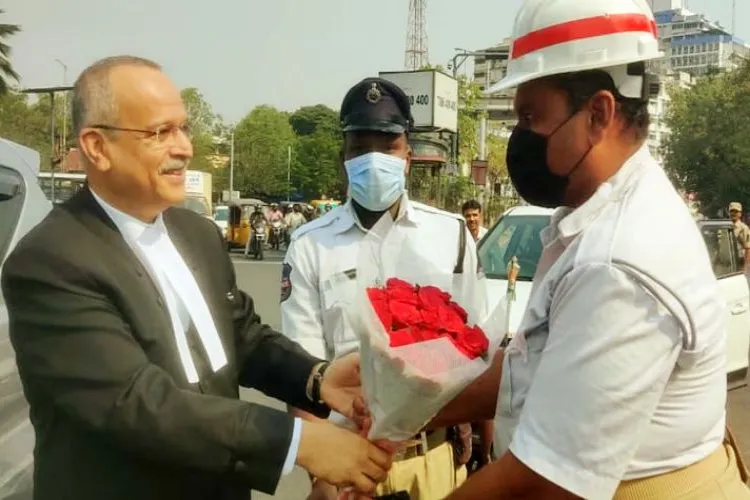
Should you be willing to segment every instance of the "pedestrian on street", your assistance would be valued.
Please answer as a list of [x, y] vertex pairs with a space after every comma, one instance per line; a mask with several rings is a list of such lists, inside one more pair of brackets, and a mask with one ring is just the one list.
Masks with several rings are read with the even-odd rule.
[[365, 439], [324, 422], [302, 421], [280, 411], [239, 400], [239, 386], [252, 387], [324, 418], [331, 408], [345, 412], [358, 390], [358, 361], [354, 355], [329, 364], [260, 322], [252, 298], [237, 288], [234, 269], [215, 224], [189, 210], [172, 207], [185, 199], [184, 176], [193, 153], [185, 108], [179, 92], [154, 61], [124, 56], [104, 59], [87, 68], [75, 82], [72, 99], [73, 125], [87, 176], [87, 186], [54, 210], [18, 244], [3, 267], [2, 288], [9, 313], [10, 335], [36, 435], [34, 485], [35, 500], [236, 500], [249, 498], [251, 488], [273, 494], [280, 479], [297, 464], [325, 480], [369, 491], [386, 476], [391, 457]]
[[[350, 196], [346, 203], [298, 229], [294, 234], [283, 264], [281, 298], [282, 331], [315, 356], [331, 360], [359, 348], [359, 342], [348, 322], [346, 310], [355, 295], [357, 265], [359, 249], [368, 231], [382, 217], [392, 217], [396, 224], [410, 231], [410, 239], [422, 242], [424, 263], [440, 271], [457, 275], [458, 292], [467, 297], [479, 289], [476, 248], [462, 217], [408, 200], [404, 183], [410, 164], [409, 131], [413, 124], [408, 98], [396, 84], [377, 78], [367, 78], [351, 88], [343, 100], [340, 115], [344, 133], [343, 156]], [[407, 494], [413, 500], [431, 500], [444, 498], [466, 478], [465, 464], [470, 453], [471, 433], [468, 425], [463, 435], [454, 429], [440, 429], [424, 435], [415, 436], [414, 442], [398, 452], [389, 478], [376, 489], [376, 496]], [[336, 499], [336, 488], [325, 483], [324, 478], [314, 478], [312, 499]]]
[[482, 206], [477, 200], [473, 199], [465, 202], [462, 206], [462, 214], [466, 222], [468, 228], [475, 242], [478, 242], [488, 231], [482, 224]]
[[495, 448], [500, 458], [470, 478], [450, 500], [524, 499], [709, 500], [750, 498], [740, 457], [726, 426], [726, 331], [724, 308], [704, 240], [687, 207], [647, 147], [649, 98], [659, 90], [644, 63], [661, 57], [655, 20], [646, 0], [526, 0], [517, 17], [506, 78], [488, 90], [492, 93], [516, 87], [514, 107], [519, 121], [508, 142], [508, 174], [519, 195], [532, 205], [557, 208], [542, 236], [544, 247], [521, 326], [493, 367], [446, 408], [433, 425], [496, 416]]
[[748, 269], [750, 269], [750, 229], [742, 220], [742, 215], [743, 211], [742, 206], [739, 202], [733, 202], [729, 204], [728, 210], [733, 224], [735, 238], [736, 237], [738, 252], [742, 260], [745, 272], [747, 273]]

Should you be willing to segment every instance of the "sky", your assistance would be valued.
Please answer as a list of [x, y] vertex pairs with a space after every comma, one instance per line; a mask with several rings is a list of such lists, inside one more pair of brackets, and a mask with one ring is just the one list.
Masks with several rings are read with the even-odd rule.
[[[364, 77], [377, 75], [378, 71], [400, 71], [404, 66], [409, 0], [125, 0], [0, 0], [1, 22], [21, 25], [23, 31], [9, 40], [13, 49], [12, 60], [25, 88], [70, 84], [87, 65], [102, 57], [121, 54], [144, 56], [161, 64], [180, 88], [197, 87], [216, 111], [230, 123], [239, 120], [256, 105], [269, 104], [285, 110], [321, 103], [337, 109], [346, 91]], [[454, 49], [482, 50], [511, 35], [515, 14], [523, 0], [426, 0], [430, 63], [446, 65], [455, 53]], [[687, 0], [687, 7], [729, 27], [731, 23], [731, 0]], [[750, 0], [737, 0], [737, 36], [750, 41]]]

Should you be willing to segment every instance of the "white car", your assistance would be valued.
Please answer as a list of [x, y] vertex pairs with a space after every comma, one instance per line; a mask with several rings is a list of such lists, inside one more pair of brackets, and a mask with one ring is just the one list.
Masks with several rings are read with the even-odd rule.
[[218, 205], [214, 207], [214, 212], [213, 219], [215, 223], [219, 228], [224, 236], [226, 237], [228, 227], [229, 211], [229, 207], [225, 205]]
[[[520, 269], [516, 284], [516, 301], [512, 304], [509, 321], [510, 335], [514, 334], [520, 326], [529, 297], [537, 264], [542, 252], [540, 233], [549, 223], [553, 210], [531, 206], [518, 206], [507, 211], [495, 224], [479, 243], [479, 257], [487, 279], [489, 305], [492, 309], [501, 300], [505, 300], [507, 289], [507, 267], [509, 259], [516, 255]], [[744, 383], [748, 370], [750, 351], [750, 288], [742, 267], [731, 222], [727, 220], [707, 220], [697, 222], [711, 255], [715, 273], [726, 305], [728, 334], [727, 345], [727, 372], [730, 384]]]
[[[28, 406], [23, 393], [15, 362], [14, 353], [9, 338], [7, 309], [0, 293], [0, 499], [26, 500], [31, 498], [34, 432], [28, 418]], [[39, 154], [32, 150], [0, 138], [0, 269], [7, 256], [21, 237], [42, 220], [51, 209], [51, 204], [38, 184], [37, 177], [39, 170]]]

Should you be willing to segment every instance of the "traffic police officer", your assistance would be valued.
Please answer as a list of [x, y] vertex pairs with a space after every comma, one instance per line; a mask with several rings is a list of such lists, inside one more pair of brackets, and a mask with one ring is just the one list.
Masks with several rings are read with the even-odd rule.
[[742, 206], [739, 202], [733, 202], [729, 204], [728, 210], [733, 224], [734, 233], [736, 238], [739, 254], [743, 261], [745, 272], [750, 268], [750, 229], [742, 220], [742, 215], [743, 211]]
[[[410, 238], [421, 243], [423, 261], [443, 272], [456, 274], [454, 294], [458, 293], [469, 299], [479, 290], [476, 248], [462, 217], [408, 200], [405, 189], [405, 181], [410, 165], [408, 134], [413, 121], [407, 96], [394, 83], [378, 78], [366, 78], [348, 92], [341, 106], [341, 123], [344, 134], [343, 158], [348, 181], [349, 200], [299, 229], [293, 236], [283, 264], [281, 299], [282, 331], [313, 354], [330, 359], [358, 349], [359, 341], [348, 324], [345, 311], [355, 293], [358, 251], [367, 231], [385, 214], [410, 233]], [[379, 486], [376, 496], [407, 492], [412, 500], [433, 500], [443, 498], [466, 478], [465, 467], [456, 464], [452, 443], [446, 440], [446, 429], [435, 431], [398, 452], [388, 480]], [[314, 489], [314, 498], [335, 498], [335, 490], [316, 482]]]
[[509, 175], [518, 193], [529, 203], [557, 209], [541, 236], [544, 246], [521, 327], [498, 362], [445, 409], [436, 422], [484, 417], [459, 412], [462, 407], [487, 408], [485, 397], [496, 403], [496, 446], [501, 458], [473, 476], [449, 498], [470, 500], [515, 498], [615, 500], [738, 500], [750, 498], [735, 445], [726, 429], [725, 313], [705, 243], [688, 209], [648, 149], [648, 99], [658, 87], [646, 71], [645, 61], [661, 57], [655, 20], [646, 0], [527, 0], [518, 14], [507, 74], [490, 92], [517, 87], [514, 106], [520, 121], [509, 139], [507, 161]]

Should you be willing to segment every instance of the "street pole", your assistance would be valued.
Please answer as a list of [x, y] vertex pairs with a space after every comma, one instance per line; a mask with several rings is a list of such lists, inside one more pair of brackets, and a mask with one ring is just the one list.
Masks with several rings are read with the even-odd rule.
[[234, 187], [234, 160], [235, 154], [234, 152], [235, 148], [234, 133], [234, 129], [232, 129], [230, 140], [230, 161], [229, 184], [229, 198], [230, 203], [233, 199]]
[[[67, 103], [67, 93], [63, 93], [63, 119], [62, 130], [61, 167], [64, 171], [65, 161], [67, 157], [67, 118], [68, 114]], [[67, 65], [59, 59], [55, 59], [56, 62], [62, 66], [63, 72], [63, 86], [67, 86]]]
[[292, 147], [288, 145], [288, 151], [287, 174], [287, 202], [291, 201], [290, 200], [291, 184], [291, 165], [292, 151]]
[[55, 120], [55, 93], [50, 91], [50, 104], [51, 108], [50, 115], [50, 126], [51, 148], [51, 155], [50, 159], [51, 165], [51, 175], [50, 173], [51, 189], [50, 193], [53, 206], [55, 203], [55, 156], [56, 144], [55, 129], [56, 125]]

